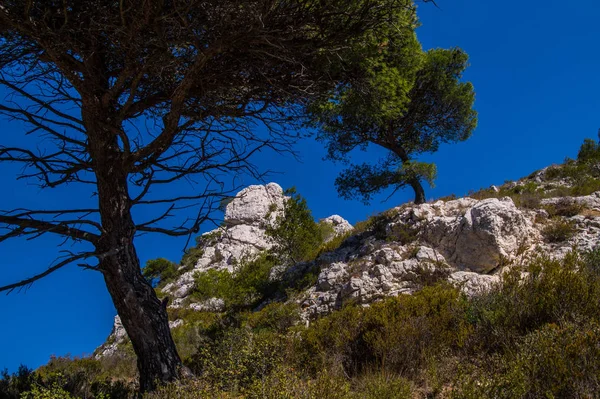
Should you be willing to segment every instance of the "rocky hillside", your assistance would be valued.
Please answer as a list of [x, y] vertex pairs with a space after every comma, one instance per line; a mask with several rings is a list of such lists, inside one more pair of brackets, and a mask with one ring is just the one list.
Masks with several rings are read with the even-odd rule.
[[[307, 322], [341, 307], [344, 303], [351, 302], [367, 305], [388, 296], [413, 293], [425, 286], [443, 280], [458, 286], [469, 295], [485, 290], [498, 281], [503, 271], [539, 254], [560, 258], [573, 248], [587, 250], [597, 246], [600, 236], [600, 191], [592, 191], [589, 180], [582, 181], [566, 164], [545, 169], [519, 181], [480, 191], [464, 198], [440, 200], [422, 205], [405, 204], [391, 209], [354, 227], [341, 217], [335, 215], [321, 221], [333, 227], [329, 242], [314, 260], [285, 267], [274, 267], [270, 278], [284, 282], [309, 281], [298, 294], [283, 300], [294, 301], [300, 305], [302, 319]], [[192, 294], [195, 284], [194, 276], [209, 270], [226, 270], [235, 274], [238, 267], [270, 249], [274, 242], [266, 233], [266, 226], [274, 223], [283, 210], [285, 196], [280, 186], [272, 182], [264, 186], [251, 186], [243, 190], [227, 205], [223, 225], [199, 237], [192, 267], [180, 265], [177, 278], [160, 287], [160, 294], [170, 298], [169, 309], [188, 309], [195, 312], [222, 311], [225, 305], [221, 297], [198, 301]], [[113, 331], [107, 342], [97, 350], [96, 357], [112, 354], [127, 337], [117, 316]], [[172, 327], [182, 326], [186, 320], [178, 318], [171, 321]], [[277, 298], [266, 298], [263, 305]]]

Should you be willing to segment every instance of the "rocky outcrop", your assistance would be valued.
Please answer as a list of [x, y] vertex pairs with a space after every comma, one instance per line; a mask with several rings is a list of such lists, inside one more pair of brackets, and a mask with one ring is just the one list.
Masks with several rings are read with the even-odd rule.
[[477, 201], [468, 198], [444, 203], [440, 201], [430, 205], [423, 205], [424, 209], [417, 208], [410, 210], [421, 217], [428, 215], [423, 226], [423, 239], [441, 253], [456, 269], [483, 273], [488, 272], [496, 268], [501, 263], [514, 259], [519, 249], [530, 246], [533, 233], [533, 223], [517, 208], [509, 197], [500, 199], [495, 198]]
[[273, 244], [265, 232], [265, 223], [272, 223], [281, 212], [285, 198], [282, 188], [276, 182], [265, 185], [253, 185], [239, 192], [226, 207], [223, 224], [221, 227], [203, 234], [200, 239], [199, 249], [201, 253], [193, 269], [184, 273], [175, 281], [162, 288], [164, 292], [174, 297], [172, 304], [176, 307], [182, 304], [184, 298], [188, 296], [193, 287], [195, 274], [209, 269], [234, 271], [243, 260], [250, 259], [263, 251], [270, 249]]
[[[576, 246], [580, 249], [593, 249], [600, 241], [600, 192], [587, 196], [543, 199], [537, 209], [518, 208], [510, 197], [478, 200], [466, 198], [415, 205], [408, 204], [389, 210], [363, 231], [357, 231], [342, 217], [334, 215], [322, 220], [332, 226], [331, 239], [342, 234], [346, 237], [337, 249], [320, 255], [316, 260], [278, 269], [273, 278], [298, 282], [308, 273], [316, 274], [316, 283], [293, 298], [300, 304], [303, 317], [308, 320], [338, 309], [348, 301], [365, 305], [389, 296], [409, 294], [440, 281], [446, 281], [457, 286], [467, 295], [476, 295], [498, 284], [503, 271], [541, 253], [556, 257], [562, 256]], [[225, 304], [220, 298], [213, 298], [202, 303], [191, 301], [189, 296], [194, 284], [194, 273], [211, 269], [235, 271], [241, 262], [271, 248], [273, 244], [265, 232], [265, 225], [273, 222], [281, 214], [286, 197], [279, 185], [272, 183], [265, 186], [251, 186], [240, 192], [227, 206], [222, 226], [201, 236], [198, 248], [200, 254], [194, 267], [162, 289], [172, 298], [171, 307], [188, 307], [195, 311], [223, 312]], [[576, 214], [558, 217], [564, 222], [574, 226], [574, 235], [560, 242], [550, 242], [544, 239], [544, 230], [557, 221], [550, 218], [551, 206], [564, 207], [565, 203], [578, 205]], [[97, 351], [98, 356], [111, 355], [126, 336], [120, 320], [116, 318], [111, 339]], [[544, 172], [532, 177], [544, 181]], [[175, 320], [173, 326], [181, 325], [182, 320]], [[500, 194], [506, 185], [494, 191]]]
[[[367, 304], [387, 296], [412, 293], [426, 285], [445, 280], [455, 285], [468, 295], [475, 295], [489, 289], [499, 282], [501, 274], [506, 268], [542, 253], [560, 258], [576, 244], [579, 248], [590, 249], [598, 245], [600, 238], [600, 211], [596, 216], [576, 215], [566, 219], [579, 227], [574, 237], [564, 242], [551, 244], [545, 242], [542, 233], [548, 222], [540, 215], [546, 211], [519, 209], [509, 197], [480, 200], [468, 198], [417, 205], [406, 205], [387, 211], [391, 216], [384, 227], [385, 237], [366, 232], [350, 238], [338, 249], [330, 253], [324, 254], [311, 265], [303, 265], [303, 270], [321, 269], [316, 283], [300, 301], [304, 315], [308, 320], [340, 308], [346, 301]], [[394, 232], [407, 226], [418, 233], [413, 242], [403, 243]], [[595, 207], [596, 198], [600, 198], [600, 192], [588, 197], [579, 197], [576, 201], [588, 207]], [[552, 198], [545, 203], [554, 203]]]
[[332, 226], [333, 232], [330, 236], [325, 238], [325, 242], [328, 242], [336, 236], [345, 234], [351, 231], [354, 227], [346, 220], [338, 215], [333, 215], [329, 217], [321, 220], [322, 223], [326, 223]]

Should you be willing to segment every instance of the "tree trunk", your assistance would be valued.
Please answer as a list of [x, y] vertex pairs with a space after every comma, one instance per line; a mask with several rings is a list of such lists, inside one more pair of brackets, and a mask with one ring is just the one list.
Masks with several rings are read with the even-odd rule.
[[415, 179], [411, 179], [408, 183], [413, 189], [415, 193], [415, 198], [414, 203], [418, 205], [426, 202], [426, 198], [424, 189], [421, 183], [418, 178], [413, 178]]
[[100, 218], [103, 230], [96, 246], [100, 269], [103, 273], [106, 285], [125, 329], [132, 343], [137, 359], [141, 392], [153, 391], [159, 384], [176, 380], [185, 372], [170, 332], [167, 312], [152, 287], [141, 274], [139, 259], [134, 244], [136, 229], [131, 213], [132, 202], [129, 194], [127, 161], [117, 142], [116, 136], [97, 122], [99, 113], [86, 115], [88, 132], [89, 130], [90, 146], [97, 182]]
[[117, 254], [108, 256], [101, 261], [100, 265], [103, 271], [106, 284], [118, 313], [130, 339], [137, 357], [140, 387], [141, 392], [151, 391], [155, 389], [158, 383], [169, 382], [179, 378], [182, 364], [171, 336], [166, 310], [157, 297], [153, 289], [141, 275], [139, 263], [133, 243], [123, 234], [120, 240], [124, 241]]
[[102, 224], [105, 231], [102, 235], [98, 247], [100, 254], [100, 268], [103, 273], [107, 288], [135, 351], [140, 379], [140, 390], [144, 392], [154, 390], [158, 384], [173, 381], [180, 376], [182, 364], [170, 332], [167, 312], [151, 286], [141, 274], [140, 265], [134, 245], [135, 227], [130, 210], [130, 202], [125, 178], [114, 171], [118, 169], [114, 164], [109, 170], [113, 172], [112, 178], [107, 180], [111, 184], [99, 184], [99, 195]]
[[[414, 203], [418, 205], [426, 202], [426, 198], [424, 189], [418, 177], [414, 177], [406, 181], [413, 189], [415, 193], [415, 198]], [[395, 144], [391, 145], [386, 142], [379, 142], [378, 144], [389, 150], [393, 152], [399, 157], [403, 164], [409, 163], [410, 159], [406, 151], [402, 146]], [[390, 132], [394, 132], [391, 129]]]

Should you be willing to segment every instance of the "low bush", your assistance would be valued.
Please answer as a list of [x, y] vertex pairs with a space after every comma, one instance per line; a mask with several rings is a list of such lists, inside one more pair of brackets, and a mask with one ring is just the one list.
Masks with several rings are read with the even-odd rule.
[[376, 372], [374, 373], [367, 373], [359, 378], [354, 384], [355, 393], [354, 397], [364, 399], [379, 399], [383, 398], [396, 399], [413, 399], [412, 385], [410, 381], [406, 379], [390, 373], [382, 372]]
[[272, 268], [278, 264], [278, 259], [269, 253], [263, 253], [256, 258], [250, 261], [244, 261], [235, 273], [231, 273], [226, 270], [217, 270], [211, 269], [205, 272], [196, 273], [195, 278], [195, 283], [192, 295], [195, 299], [204, 300], [212, 298], [219, 298], [223, 299], [228, 307], [245, 307], [254, 305], [276, 289], [276, 284], [269, 279]]
[[576, 202], [569, 200], [565, 198], [561, 198], [559, 201], [553, 204], [546, 205], [544, 208], [548, 213], [550, 217], [555, 217], [559, 216], [566, 217], [572, 217], [577, 215], [581, 213], [584, 209], [584, 207]]
[[75, 399], [72, 395], [57, 384], [53, 384], [52, 386], [48, 388], [41, 386], [33, 386], [31, 390], [32, 391], [24, 392], [21, 396], [22, 399]]
[[285, 337], [266, 331], [253, 332], [245, 328], [231, 328], [225, 330], [212, 339], [207, 341], [199, 346], [198, 350], [189, 363], [191, 369], [197, 375], [201, 375], [204, 381], [220, 390], [233, 393], [241, 392], [255, 381], [266, 377], [280, 364], [285, 353]]
[[282, 333], [284, 333], [293, 326], [297, 324], [300, 320], [299, 306], [295, 302], [283, 303], [275, 302], [267, 305], [259, 311], [249, 313], [246, 320], [247, 325], [254, 330], [261, 329], [266, 329]]
[[463, 346], [468, 336], [470, 328], [465, 317], [466, 301], [456, 289], [441, 285], [431, 287], [427, 287], [414, 295], [405, 295], [387, 299], [368, 308], [349, 306], [313, 323], [304, 333], [304, 342], [310, 352], [324, 354], [320, 360], [326, 365], [331, 362], [342, 365], [346, 373], [353, 375], [370, 368], [382, 366], [391, 371], [405, 375], [414, 375], [428, 357], [439, 353], [447, 348]]
[[488, 371], [474, 379], [472, 375], [465, 375], [454, 392], [453, 397], [466, 399], [491, 398], [505, 399], [520, 398], [596, 398], [600, 392], [600, 327], [595, 321], [582, 324], [567, 323], [557, 324], [547, 324], [521, 339], [514, 349], [501, 357], [494, 359], [489, 366], [493, 371]]
[[476, 351], [501, 351], [511, 347], [517, 339], [549, 323], [558, 323], [564, 321], [584, 319], [598, 320], [600, 316], [600, 304], [597, 300], [600, 296], [600, 277], [596, 260], [599, 256], [595, 252], [582, 256], [575, 252], [571, 252], [562, 260], [552, 259], [548, 257], [539, 257], [532, 261], [522, 272], [515, 269], [503, 276], [503, 284], [483, 295], [475, 297], [471, 300], [468, 315], [476, 329], [470, 344]]
[[567, 241], [572, 238], [573, 238], [577, 231], [577, 229], [574, 223], [570, 221], [561, 219], [555, 219], [551, 220], [549, 224], [543, 228], [541, 232], [545, 240], [549, 243], [559, 243]]

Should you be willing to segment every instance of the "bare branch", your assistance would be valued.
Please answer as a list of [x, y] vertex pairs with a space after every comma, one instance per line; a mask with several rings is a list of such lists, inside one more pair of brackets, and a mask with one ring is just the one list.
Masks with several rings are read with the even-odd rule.
[[[88, 224], [100, 229], [102, 228], [97, 222], [79, 220], [71, 221], [63, 221], [55, 223], [29, 218], [11, 216], [9, 215], [0, 215], [0, 224], [16, 226], [23, 231], [22, 229], [28, 229], [32, 230], [36, 233], [50, 233], [64, 236], [76, 240], [86, 241], [92, 243], [96, 243], [99, 238], [99, 235], [72, 227], [72, 225], [79, 224]], [[7, 234], [12, 234], [12, 230], [11, 232]]]
[[71, 256], [55, 265], [50, 267], [42, 273], [36, 275], [27, 279], [15, 283], [0, 287], [0, 292], [7, 291], [7, 294], [9, 294], [16, 289], [24, 288], [31, 286], [35, 282], [43, 278], [69, 264], [77, 260], [93, 256], [93, 253], [84, 253], [72, 256]]

